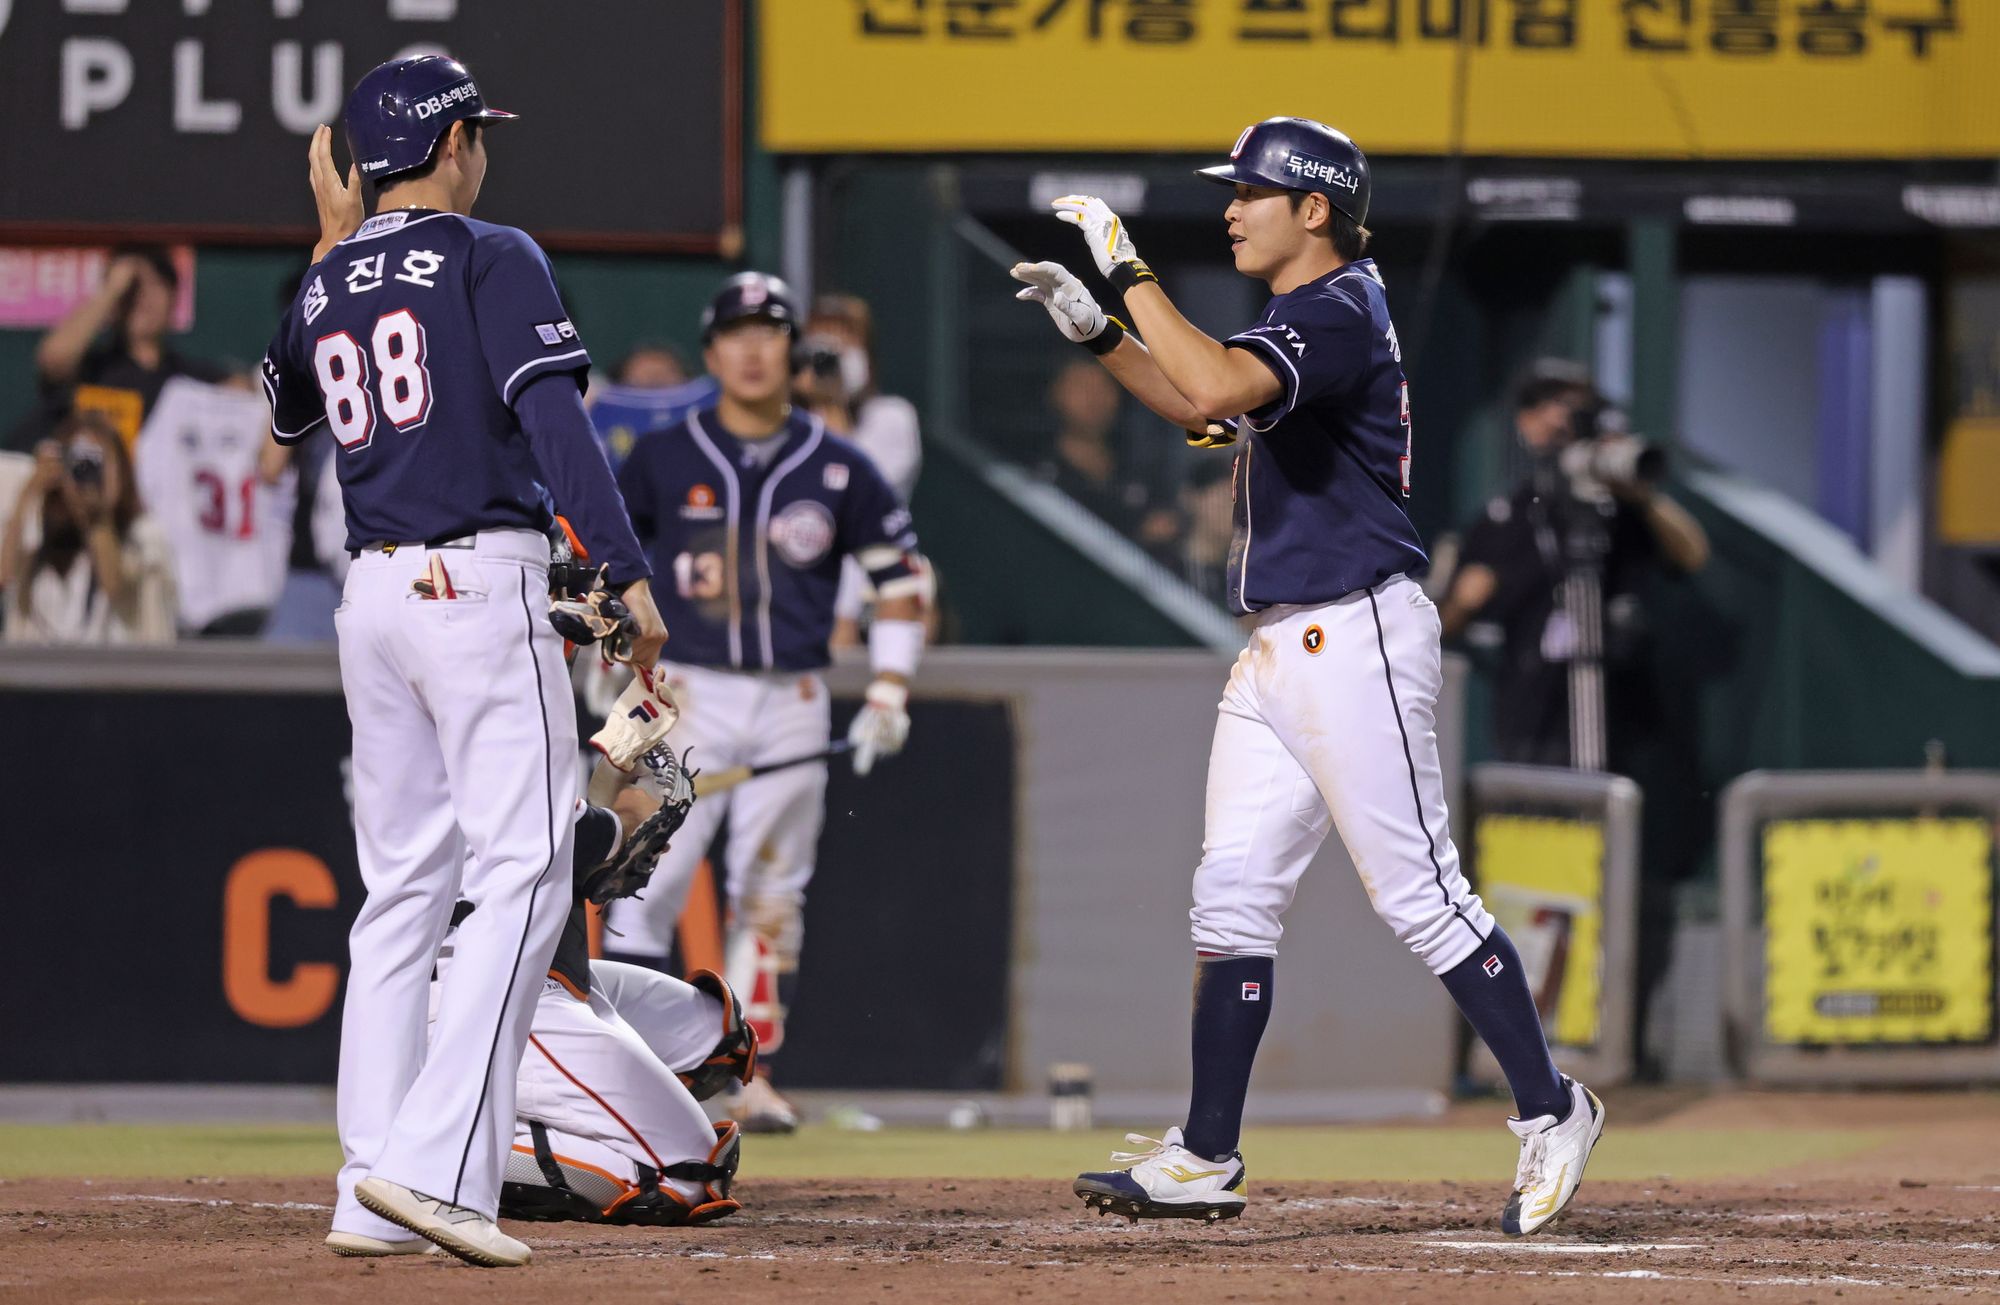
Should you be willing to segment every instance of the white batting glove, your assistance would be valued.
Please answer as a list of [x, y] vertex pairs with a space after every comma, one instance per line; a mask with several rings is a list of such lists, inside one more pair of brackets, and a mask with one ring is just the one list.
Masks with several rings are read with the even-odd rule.
[[1051, 202], [1057, 217], [1081, 229], [1101, 275], [1122, 293], [1141, 280], [1158, 280], [1149, 267], [1139, 256], [1124, 223], [1099, 197], [1071, 194]]
[[630, 774], [641, 758], [664, 738], [678, 720], [680, 712], [665, 675], [653, 669], [634, 665], [635, 675], [612, 707], [603, 726], [588, 741], [621, 771]]
[[1014, 296], [1019, 300], [1041, 304], [1066, 339], [1101, 354], [1116, 346], [1123, 334], [1123, 328], [1108, 317], [1080, 281], [1060, 264], [1052, 262], [1015, 264], [1009, 274], [1027, 287]]
[[906, 742], [910, 726], [907, 710], [908, 687], [888, 680], [876, 679], [866, 690], [864, 706], [855, 718], [848, 733], [848, 740], [852, 747], [852, 764], [856, 775], [867, 776], [878, 758], [892, 756], [900, 752]]

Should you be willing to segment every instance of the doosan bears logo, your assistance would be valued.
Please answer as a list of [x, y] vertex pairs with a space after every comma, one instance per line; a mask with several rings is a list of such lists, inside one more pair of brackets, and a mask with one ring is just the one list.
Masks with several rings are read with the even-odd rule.
[[1359, 177], [1345, 166], [1309, 155], [1294, 152], [1288, 155], [1284, 168], [1288, 174], [1308, 180], [1318, 181], [1347, 190], [1351, 194], [1358, 192]]
[[787, 507], [771, 521], [768, 533], [772, 544], [783, 559], [795, 568], [807, 568], [822, 560], [832, 548], [836, 532], [832, 512], [816, 500], [800, 500]]

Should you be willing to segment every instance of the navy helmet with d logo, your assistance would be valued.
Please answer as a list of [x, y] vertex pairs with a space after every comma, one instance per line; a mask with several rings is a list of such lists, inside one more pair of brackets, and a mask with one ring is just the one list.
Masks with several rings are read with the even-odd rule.
[[428, 163], [451, 123], [461, 121], [485, 123], [515, 119], [517, 115], [487, 107], [473, 78], [463, 64], [444, 55], [430, 54], [387, 61], [363, 76], [349, 96], [344, 116], [350, 153], [364, 178], [378, 182]]
[[1248, 127], [1239, 137], [1227, 163], [1199, 169], [1197, 174], [1224, 185], [1241, 184], [1323, 194], [1334, 208], [1358, 225], [1365, 225], [1371, 189], [1369, 164], [1360, 148], [1345, 134], [1310, 118], [1272, 117]]

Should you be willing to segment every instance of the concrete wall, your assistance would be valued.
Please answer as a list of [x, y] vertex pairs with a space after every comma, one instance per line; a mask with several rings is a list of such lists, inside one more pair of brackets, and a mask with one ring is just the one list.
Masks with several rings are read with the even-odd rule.
[[[1014, 702], [1020, 741], [1021, 847], [1017, 898], [1010, 1087], [1036, 1089], [1051, 1062], [1080, 1061], [1093, 1065], [1100, 1092], [1179, 1092], [1189, 1079], [1188, 1012], [1193, 957], [1186, 927], [1191, 877], [1200, 853], [1207, 752], [1229, 659], [1205, 652], [947, 650], [932, 655], [920, 676], [922, 694], [1005, 696]], [[1259, 1091], [1340, 1092], [1376, 1088], [1442, 1088], [1449, 1082], [1456, 1015], [1441, 984], [1379, 923], [1336, 836], [1310, 867], [1286, 922], [1274, 1011], [1254, 1079]], [[1462, 768], [1463, 666], [1451, 658], [1440, 716], [1448, 782], [1456, 795]], [[841, 679], [858, 688], [860, 674], [851, 668]]]

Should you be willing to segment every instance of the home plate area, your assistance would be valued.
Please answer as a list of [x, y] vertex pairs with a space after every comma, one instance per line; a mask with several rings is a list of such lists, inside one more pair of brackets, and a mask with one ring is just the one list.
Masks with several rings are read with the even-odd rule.
[[1941, 1300], [2000, 1290], [1995, 1192], [1977, 1186], [1816, 1182], [1789, 1189], [1738, 1183], [1592, 1183], [1551, 1233], [1519, 1242], [1499, 1235], [1494, 1221], [1505, 1196], [1500, 1185], [1254, 1183], [1244, 1219], [1220, 1226], [1102, 1220], [1076, 1209], [1063, 1182], [1012, 1180], [762, 1180], [741, 1216], [693, 1231], [536, 1225], [534, 1265], [522, 1272], [480, 1273], [435, 1256], [372, 1262], [339, 1261], [321, 1248], [329, 1183], [317, 1179], [157, 1181], [23, 1179], [0, 1184], [0, 1298], [184, 1301], [331, 1301], [375, 1297], [491, 1302], [576, 1294], [607, 1300], [632, 1291], [648, 1298], [951, 1302], [1097, 1300], [1116, 1293], [1205, 1301], [1451, 1301]]

